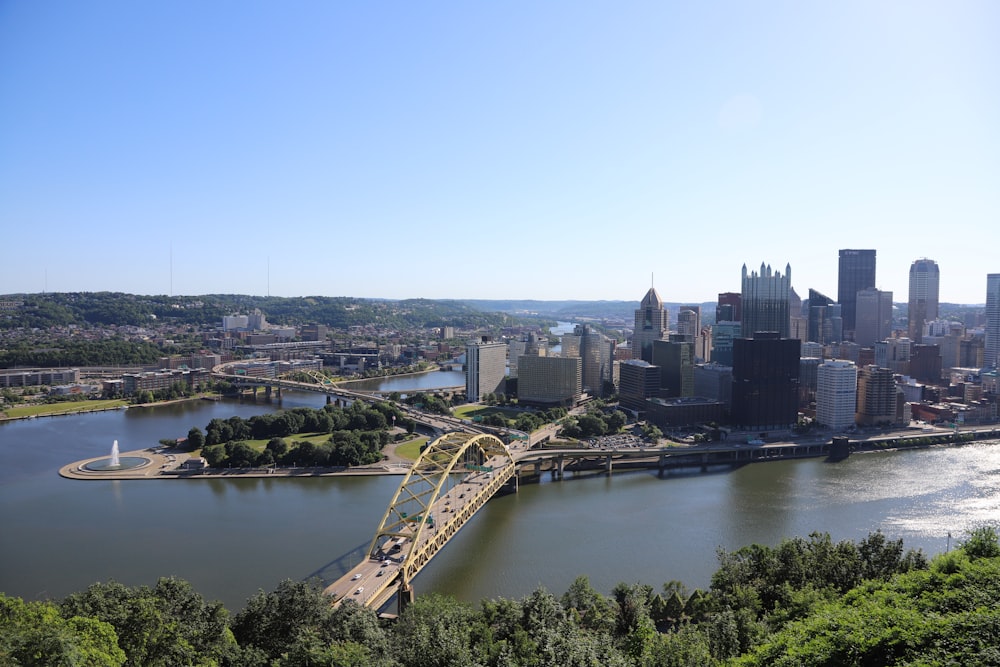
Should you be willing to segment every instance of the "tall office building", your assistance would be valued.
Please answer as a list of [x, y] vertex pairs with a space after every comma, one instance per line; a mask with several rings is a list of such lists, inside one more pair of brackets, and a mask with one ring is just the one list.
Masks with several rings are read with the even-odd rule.
[[843, 341], [843, 325], [842, 308], [828, 297], [813, 289], [809, 289], [808, 341], [823, 344]]
[[693, 306], [681, 306], [678, 313], [677, 320], [677, 333], [683, 336], [685, 341], [689, 342], [696, 343], [701, 331], [700, 306], [695, 305]]
[[984, 366], [996, 368], [1000, 367], [1000, 273], [987, 274], [986, 317], [984, 355]]
[[526, 340], [523, 338], [513, 339], [508, 341], [508, 360], [507, 364], [508, 372], [508, 377], [513, 378], [518, 377], [518, 368], [519, 358], [526, 354], [527, 344]]
[[682, 397], [690, 397], [694, 395], [694, 344], [685, 340], [681, 335], [671, 335], [670, 341], [653, 341], [653, 365], [660, 367], [661, 397], [665, 398]]
[[922, 342], [924, 323], [938, 318], [939, 281], [939, 267], [935, 261], [925, 258], [916, 260], [911, 265], [909, 275], [908, 319], [908, 337], [917, 344]]
[[874, 287], [858, 291], [856, 307], [856, 322], [854, 342], [863, 347], [873, 347], [876, 342], [884, 340], [890, 336], [892, 331], [892, 292], [879, 290]]
[[466, 393], [468, 402], [478, 402], [487, 394], [505, 393], [507, 346], [504, 342], [493, 342], [485, 338], [478, 341], [471, 341], [466, 346]]
[[729, 411], [732, 400], [732, 367], [714, 363], [700, 364], [695, 366], [693, 375], [694, 381], [694, 396], [707, 398], [718, 401], [723, 404], [725, 411]]
[[893, 376], [892, 370], [874, 365], [870, 365], [863, 368], [858, 377], [858, 394], [855, 421], [862, 425], [883, 425], [895, 423], [897, 419], [897, 389]]
[[856, 327], [856, 298], [859, 291], [876, 286], [876, 249], [840, 249], [839, 254], [838, 291], [837, 301], [842, 307], [842, 316], [844, 320], [844, 329], [849, 339], [854, 334]]
[[716, 313], [716, 321], [733, 321], [740, 322], [742, 315], [742, 295], [739, 293], [727, 292], [718, 294]]
[[759, 332], [752, 338], [741, 338], [734, 341], [733, 387], [732, 400], [732, 421], [740, 428], [764, 431], [789, 428], [796, 425], [799, 376], [799, 353], [800, 343], [797, 339], [779, 338], [778, 334], [771, 332]]
[[876, 341], [874, 348], [875, 363], [878, 367], [888, 369], [895, 373], [906, 375], [909, 374], [909, 364], [911, 353], [912, 341], [908, 338], [903, 337], [899, 338], [889, 338], [883, 341]]
[[646, 399], [657, 396], [660, 390], [660, 368], [642, 360], [632, 359], [621, 363], [620, 370], [619, 403], [623, 407], [636, 412], [642, 412], [646, 410]]
[[712, 347], [711, 360], [715, 363], [727, 366], [732, 366], [733, 352], [733, 339], [741, 337], [741, 323], [732, 321], [718, 321], [712, 327]]
[[756, 332], [775, 332], [782, 338], [788, 338], [790, 331], [790, 308], [791, 288], [790, 265], [786, 265], [786, 271], [784, 275], [777, 271], [772, 271], [771, 267], [762, 263], [759, 275], [756, 271], [748, 273], [746, 265], [742, 266], [742, 290], [741, 294], [742, 314], [742, 333], [744, 338], [752, 338]]
[[842, 430], [854, 425], [856, 411], [858, 375], [857, 368], [853, 362], [842, 360], [827, 360], [817, 368], [816, 415], [817, 422], [834, 430]]
[[523, 355], [520, 360], [520, 370], [518, 382], [518, 403], [547, 407], [552, 406], [570, 407], [580, 400], [582, 389], [582, 360], [578, 357], [552, 357], [536, 355]]
[[599, 332], [592, 330], [589, 325], [576, 325], [573, 335], [562, 335], [562, 357], [580, 357], [582, 361], [582, 378], [583, 390], [593, 396], [603, 396], [604, 385], [612, 380], [613, 342], [608, 338]]
[[664, 307], [664, 303], [654, 288], [651, 287], [641, 301], [640, 306], [634, 313], [635, 317], [634, 328], [631, 346], [633, 359], [641, 359], [648, 362], [652, 362], [652, 341], [667, 339], [669, 326], [669, 316]]

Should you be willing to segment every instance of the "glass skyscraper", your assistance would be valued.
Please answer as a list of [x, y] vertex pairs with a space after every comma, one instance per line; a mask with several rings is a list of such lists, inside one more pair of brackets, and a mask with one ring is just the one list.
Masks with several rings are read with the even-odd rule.
[[838, 290], [837, 301], [842, 307], [843, 328], [851, 337], [856, 328], [856, 315], [857, 293], [862, 290], [876, 287], [876, 249], [840, 249], [839, 254]]
[[911, 265], [909, 275], [908, 317], [908, 335], [911, 340], [917, 343], [922, 342], [923, 329], [926, 322], [934, 320], [938, 318], [939, 286], [940, 274], [938, 265], [935, 261], [926, 258], [915, 260]]

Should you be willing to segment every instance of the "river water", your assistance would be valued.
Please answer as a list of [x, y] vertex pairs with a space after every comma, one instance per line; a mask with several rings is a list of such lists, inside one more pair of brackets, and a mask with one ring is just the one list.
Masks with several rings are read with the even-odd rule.
[[[836, 465], [817, 460], [752, 464], [731, 472], [660, 478], [647, 471], [596, 475], [522, 486], [519, 493], [492, 499], [415, 581], [417, 593], [437, 591], [473, 602], [485, 597], [526, 595], [540, 585], [560, 595], [578, 574], [586, 574], [597, 589], [607, 593], [619, 581], [660, 584], [677, 578], [691, 587], [707, 587], [718, 547], [733, 549], [752, 542], [774, 544], [784, 537], [826, 530], [836, 539], [858, 539], [876, 529], [932, 554], [946, 550], [949, 531], [956, 541], [966, 529], [1000, 517], [1000, 446], [977, 444], [963, 447], [858, 455]], [[158, 576], [174, 575], [189, 580], [201, 593], [237, 611], [257, 589], [272, 590], [281, 579], [319, 575], [331, 581], [362, 558], [401, 477], [278, 479], [81, 481], [60, 479], [56, 470], [71, 461], [108, 454], [115, 438], [123, 451], [154, 445], [160, 438], [181, 436], [216, 417], [249, 416], [275, 408], [270, 404], [199, 401], [161, 407], [0, 423], [0, 592], [27, 598], [60, 598], [91, 583], [113, 578], [128, 584], [153, 584]], [[287, 392], [281, 406], [322, 406], [323, 396]]]

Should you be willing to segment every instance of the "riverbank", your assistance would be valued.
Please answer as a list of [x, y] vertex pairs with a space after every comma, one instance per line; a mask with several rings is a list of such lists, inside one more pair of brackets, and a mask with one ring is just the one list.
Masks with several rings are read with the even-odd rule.
[[[159, 448], [121, 453], [122, 458], [146, 458], [148, 462], [132, 468], [115, 470], [96, 470], [88, 467], [109, 457], [96, 457], [75, 462], [60, 468], [59, 473], [64, 478], [80, 480], [256, 478], [284, 478], [389, 475], [403, 475], [410, 469], [412, 462], [396, 455], [393, 451], [386, 452], [386, 460], [378, 464], [367, 466], [327, 468], [297, 467], [282, 467], [223, 469], [190, 466], [191, 453]], [[1000, 440], [1000, 427], [990, 426], [958, 432], [912, 433], [901, 432], [863, 440], [850, 441], [850, 453], [864, 453], [934, 447], [961, 446], [980, 440]], [[724, 449], [739, 453], [768, 452], [760, 456], [737, 457], [730, 463], [739, 464], [800, 458], [821, 458], [830, 456], [830, 443], [781, 442], [762, 446], [742, 445], [727, 448], [715, 445], [684, 447], [691, 453], [718, 453]], [[677, 448], [646, 448], [634, 452], [640, 456], [626, 463], [618, 462], [616, 466], [624, 469], [661, 466], [658, 457], [662, 451], [677, 451]], [[790, 447], [801, 449], [802, 453], [790, 453], [783, 451]], [[556, 456], [560, 450], [553, 448], [547, 452]], [[595, 469], [604, 467], [605, 463], [595, 462]], [[595, 449], [594, 454], [606, 453]], [[641, 460], [647, 455], [648, 461]]]
[[409, 470], [410, 464], [399, 461], [391, 461], [369, 466], [331, 468], [277, 467], [246, 469], [218, 469], [190, 466], [191, 453], [160, 449], [146, 449], [119, 453], [122, 459], [147, 459], [146, 463], [131, 468], [114, 470], [96, 470], [87, 467], [106, 460], [107, 456], [90, 458], [69, 464], [59, 469], [59, 475], [67, 479], [84, 480], [176, 479], [259, 478], [286, 478], [382, 475], [402, 475]]
[[123, 399], [111, 399], [95, 401], [85, 401], [34, 405], [16, 408], [0, 413], [0, 422], [5, 422], [46, 417], [63, 416], [139, 408], [149, 408], [170, 405], [199, 400], [221, 400], [221, 395], [213, 393], [203, 393], [193, 396], [140, 404], [133, 404]]

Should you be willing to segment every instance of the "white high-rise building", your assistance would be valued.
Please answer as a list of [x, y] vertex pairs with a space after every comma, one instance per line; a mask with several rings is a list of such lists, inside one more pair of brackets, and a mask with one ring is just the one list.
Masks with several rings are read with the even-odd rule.
[[505, 393], [507, 349], [507, 345], [502, 342], [491, 342], [487, 340], [469, 342], [466, 346], [466, 393], [468, 402], [478, 402], [487, 394]]
[[852, 362], [843, 360], [827, 360], [817, 368], [816, 415], [817, 422], [834, 430], [842, 430], [854, 425], [857, 399], [858, 374], [856, 365]]
[[224, 331], [228, 331], [240, 329], [248, 329], [249, 317], [246, 315], [229, 315], [227, 316], [223, 316], [222, 321], [222, 327]]
[[987, 274], [986, 320], [984, 366], [996, 368], [1000, 367], [1000, 273]]

